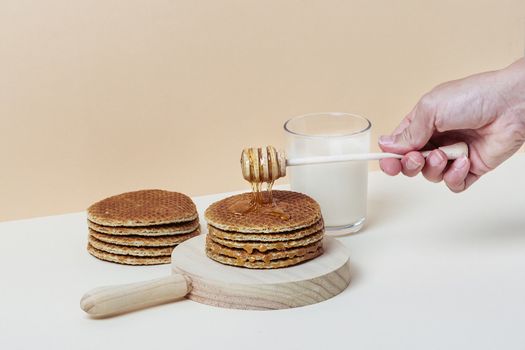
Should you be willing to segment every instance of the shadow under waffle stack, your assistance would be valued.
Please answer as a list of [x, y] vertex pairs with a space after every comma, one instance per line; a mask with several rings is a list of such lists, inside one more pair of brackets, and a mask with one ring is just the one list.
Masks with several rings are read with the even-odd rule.
[[247, 211], [242, 215], [231, 210], [237, 202], [249, 201], [253, 196], [251, 192], [233, 196], [214, 203], [205, 211], [205, 218], [208, 223], [208, 234], [206, 238], [206, 255], [214, 260], [224, 264], [257, 269], [267, 269], [291, 266], [315, 258], [323, 253], [322, 241], [324, 234], [324, 226], [319, 205], [315, 200], [301, 193], [289, 191], [280, 191], [274, 190], [273, 195], [274, 200], [285, 216], [270, 212], [257, 210]]
[[200, 229], [197, 211], [195, 205], [189, 197], [181, 193], [161, 190], [140, 190], [142, 191], [129, 192], [107, 198], [92, 205], [87, 209], [89, 233], [87, 250], [92, 255], [102, 260], [131, 265], [149, 265], [170, 263], [174, 247], [186, 240], [200, 234]]

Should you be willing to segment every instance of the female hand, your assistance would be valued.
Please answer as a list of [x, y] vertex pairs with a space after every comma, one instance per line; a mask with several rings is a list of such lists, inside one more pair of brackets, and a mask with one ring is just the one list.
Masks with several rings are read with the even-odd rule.
[[[495, 168], [519, 149], [525, 140], [525, 57], [506, 68], [498, 71], [484, 73], [439, 85], [422, 98], [391, 135], [379, 137], [379, 146], [383, 151], [401, 154], [406, 154], [401, 160], [393, 159], [384, 159], [380, 161], [381, 170], [390, 175], [397, 175], [400, 171], [407, 176], [414, 176], [421, 171], [429, 181], [436, 182], [443, 180], [453, 192], [460, 192], [466, 189], [482, 175]], [[441, 150], [433, 150], [426, 159], [418, 151], [428, 145], [434, 148], [460, 141], [466, 142], [469, 147], [469, 158], [463, 157], [449, 163]]]

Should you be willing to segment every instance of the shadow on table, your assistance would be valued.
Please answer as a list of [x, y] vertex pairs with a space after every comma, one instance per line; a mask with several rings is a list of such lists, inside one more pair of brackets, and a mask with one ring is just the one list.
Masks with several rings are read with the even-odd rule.
[[411, 207], [408, 198], [402, 197], [396, 197], [391, 194], [375, 194], [368, 197], [367, 216], [365, 227], [361, 232], [366, 232], [367, 227], [383, 225], [385, 223], [392, 222], [394, 218], [398, 218], [409, 212]]
[[452, 234], [447, 235], [446, 238], [449, 242], [453, 241], [460, 244], [481, 244], [493, 246], [515, 244], [525, 245], [525, 218], [516, 217], [509, 220], [502, 220], [502, 218], [486, 217], [480, 217], [475, 223], [471, 219], [464, 222], [456, 222], [455, 228]]

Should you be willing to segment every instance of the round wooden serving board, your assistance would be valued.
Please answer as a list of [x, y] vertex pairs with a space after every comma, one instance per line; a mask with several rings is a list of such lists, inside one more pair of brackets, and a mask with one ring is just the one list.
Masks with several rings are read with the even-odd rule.
[[192, 290], [185, 296], [192, 300], [205, 304], [227, 308], [246, 309], [279, 309], [297, 307], [320, 302], [330, 298], [342, 292], [348, 285], [350, 281], [350, 272], [349, 257], [346, 247], [334, 238], [325, 237], [323, 242], [324, 252], [321, 256], [298, 265], [277, 269], [250, 269], [226, 265], [213, 261], [205, 255], [204, 246], [205, 236], [202, 235], [191, 239], [175, 248], [172, 254], [172, 268], [174, 273], [179, 273], [191, 278]]
[[317, 303], [328, 299], [340, 293], [348, 286], [351, 277], [348, 252], [345, 246], [334, 238], [325, 237], [323, 242], [324, 254], [314, 259], [294, 266], [278, 269], [258, 270], [224, 265], [207, 257], [205, 253], [205, 235], [200, 235], [182, 243], [172, 252], [172, 275], [153, 280], [123, 285], [100, 287], [87, 292], [81, 299], [81, 308], [89, 314], [96, 317], [105, 317], [176, 300], [185, 297], [200, 303], [227, 308], [267, 310], [297, 307]]

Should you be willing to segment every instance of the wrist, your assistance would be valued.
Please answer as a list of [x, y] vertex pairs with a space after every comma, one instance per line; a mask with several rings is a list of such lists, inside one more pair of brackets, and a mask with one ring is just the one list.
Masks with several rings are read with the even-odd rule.
[[509, 66], [497, 72], [498, 78], [498, 82], [497, 87], [501, 87], [501, 89], [497, 89], [499, 92], [499, 96], [502, 101], [502, 106], [501, 115], [505, 114], [506, 115], [517, 119], [525, 126], [525, 56]]

